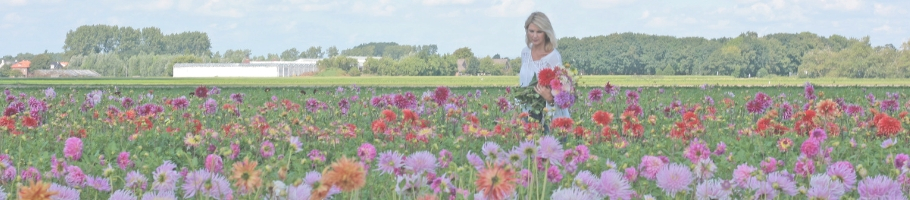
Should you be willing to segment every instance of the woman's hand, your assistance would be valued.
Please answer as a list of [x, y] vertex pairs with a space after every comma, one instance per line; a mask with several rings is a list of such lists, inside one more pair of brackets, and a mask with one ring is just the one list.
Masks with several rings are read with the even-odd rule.
[[535, 87], [535, 91], [539, 94], [549, 103], [553, 103], [553, 96], [551, 92], [551, 89], [545, 86], [537, 85]]

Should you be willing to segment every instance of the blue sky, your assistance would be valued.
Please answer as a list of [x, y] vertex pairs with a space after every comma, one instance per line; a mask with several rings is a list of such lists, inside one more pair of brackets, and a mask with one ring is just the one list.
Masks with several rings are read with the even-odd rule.
[[852, 38], [870, 37], [873, 46], [892, 44], [899, 47], [910, 39], [910, 1], [830, 0], [718, 0], [696, 1], [636, 0], [575, 0], [553, 1], [527, 0], [365, 0], [291, 0], [269, 1], [236, 0], [106, 0], [67, 1], [62, 0], [0, 0], [0, 55], [13, 55], [24, 52], [62, 52], [66, 32], [83, 25], [98, 24], [129, 26], [136, 28], [158, 26], [165, 34], [189, 31], [204, 31], [210, 36], [213, 52], [231, 49], [250, 49], [254, 55], [276, 54], [293, 47], [302, 50], [312, 46], [347, 48], [366, 42], [394, 42], [414, 45], [437, 44], [441, 53], [450, 53], [461, 47], [470, 47], [477, 56], [500, 54], [506, 57], [514, 57], [520, 54], [524, 39], [523, 22], [532, 11], [542, 11], [550, 17], [558, 37], [583, 37], [628, 32], [684, 37], [695, 36], [708, 38], [733, 37], [749, 30], [760, 34], [811, 32], [825, 36], [837, 34]]

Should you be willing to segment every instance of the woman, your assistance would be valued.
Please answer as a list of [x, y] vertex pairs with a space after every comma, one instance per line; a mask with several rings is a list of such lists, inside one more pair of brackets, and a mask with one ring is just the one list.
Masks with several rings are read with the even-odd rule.
[[[524, 26], [526, 34], [526, 46], [522, 51], [522, 55], [521, 66], [519, 74], [520, 87], [527, 87], [535, 75], [545, 68], [551, 68], [555, 66], [562, 66], [562, 61], [560, 53], [556, 50], [557, 46], [557, 40], [554, 31], [550, 22], [546, 15], [540, 12], [533, 12], [527, 19]], [[535, 91], [547, 102], [547, 114], [551, 115], [553, 119], [561, 117], [570, 117], [569, 109], [560, 109], [553, 106], [554, 96], [551, 92], [550, 88], [538, 85], [531, 87], [535, 87]], [[543, 110], [536, 112], [529, 112], [530, 117], [542, 122], [543, 118]], [[528, 107], [522, 111], [528, 112]], [[550, 123], [543, 123], [545, 126]]]

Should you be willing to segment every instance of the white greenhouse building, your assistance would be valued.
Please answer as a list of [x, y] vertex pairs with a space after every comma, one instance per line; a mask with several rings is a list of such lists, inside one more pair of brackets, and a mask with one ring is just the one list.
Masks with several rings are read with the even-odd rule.
[[318, 72], [317, 63], [318, 59], [301, 59], [296, 61], [272, 61], [258, 62], [254, 61], [249, 63], [178, 63], [173, 66], [173, 77], [290, 77], [299, 76], [305, 73]]

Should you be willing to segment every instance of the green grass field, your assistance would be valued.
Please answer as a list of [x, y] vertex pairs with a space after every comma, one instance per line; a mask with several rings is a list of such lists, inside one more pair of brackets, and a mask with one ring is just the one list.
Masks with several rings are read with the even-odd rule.
[[[464, 76], [460, 77], [448, 76], [412, 76], [402, 77], [380, 76], [366, 76], [364, 77], [303, 77], [281, 78], [77, 78], [43, 78], [39, 79], [19, 78], [8, 78], [0, 79], [0, 85], [9, 86], [69, 85], [76, 86], [122, 85], [151, 86], [209, 85], [220, 86], [345, 86], [353, 84], [367, 86], [411, 86], [415, 87], [444, 85], [449, 86], [476, 86], [480, 87], [495, 86], [517, 86], [518, 76]], [[734, 78], [726, 76], [614, 76], [604, 75], [602, 76], [583, 76], [580, 83], [585, 86], [602, 86], [608, 81], [613, 84], [625, 86], [697, 86], [702, 84], [736, 86], [800, 86], [808, 81], [818, 86], [906, 86], [910, 85], [910, 79], [862, 79], [840, 78], [818, 78], [812, 79], [783, 77], [767, 78]]]

